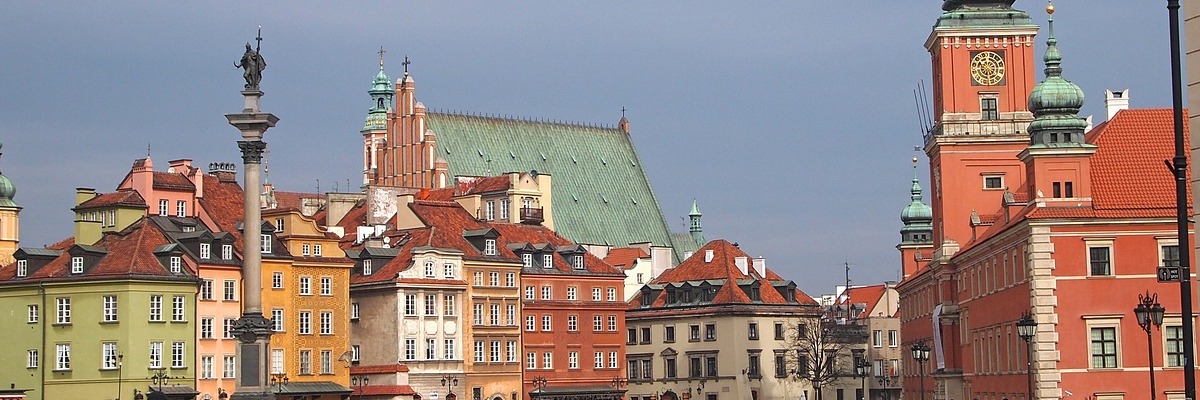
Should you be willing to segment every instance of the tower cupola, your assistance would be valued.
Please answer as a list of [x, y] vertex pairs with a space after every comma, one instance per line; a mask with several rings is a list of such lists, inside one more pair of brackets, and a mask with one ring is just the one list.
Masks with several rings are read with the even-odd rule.
[[932, 225], [933, 215], [932, 208], [923, 202], [922, 189], [919, 182], [917, 166], [918, 159], [915, 155], [912, 160], [914, 172], [911, 190], [911, 203], [903, 208], [900, 218], [904, 225], [901, 230], [902, 241], [908, 243], [927, 243], [932, 241]]
[[698, 207], [697, 201], [694, 198], [693, 204], [689, 213], [689, 218], [690, 222], [689, 233], [698, 246], [702, 246], [706, 243], [702, 232], [701, 217], [702, 215]]
[[386, 129], [387, 117], [387, 113], [391, 110], [394, 93], [392, 84], [388, 76], [384, 70], [384, 63], [383, 56], [384, 52], [381, 47], [380, 53], [379, 70], [375, 76], [369, 93], [372, 99], [373, 104], [369, 111], [363, 130], [379, 130]]
[[1084, 102], [1084, 94], [1078, 85], [1063, 78], [1062, 59], [1054, 33], [1053, 20], [1054, 6], [1051, 4], [1046, 7], [1049, 14], [1047, 48], [1044, 56], [1045, 70], [1045, 79], [1034, 87], [1028, 100], [1028, 107], [1035, 117], [1028, 127], [1032, 146], [1054, 147], [1071, 146], [1079, 146], [1084, 144], [1084, 132], [1088, 125], [1078, 114]]
[[[12, 181], [6, 176], [0, 173], [0, 207], [13, 208], [13, 207], [20, 208], [13, 200], [16, 193], [16, 188]], [[0, 148], [2, 148], [2, 144], [0, 144]]]

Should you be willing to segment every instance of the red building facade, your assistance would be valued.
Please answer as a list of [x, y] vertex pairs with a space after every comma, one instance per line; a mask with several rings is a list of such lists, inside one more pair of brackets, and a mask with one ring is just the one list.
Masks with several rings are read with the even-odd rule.
[[[1023, 11], [1010, 8], [1012, 1], [950, 1], [926, 44], [933, 58], [935, 122], [925, 141], [931, 167], [933, 252], [898, 286], [904, 346], [924, 342], [934, 350], [924, 367], [908, 358], [904, 381], [905, 397], [940, 399], [1027, 399], [1031, 376], [1033, 399], [1074, 397], [1104, 399], [1149, 398], [1148, 352], [1157, 370], [1157, 397], [1172, 398], [1182, 395], [1182, 318], [1176, 286], [1156, 283], [1155, 267], [1178, 262], [1173, 179], [1161, 163], [1173, 154], [1170, 109], [1123, 110], [1093, 130], [1078, 114], [1084, 93], [1066, 79], [1051, 21], [1045, 63], [1045, 79], [1032, 86], [1032, 37], [1037, 28]], [[1152, 352], [1133, 312], [1140, 293], [1158, 292], [1158, 300], [1167, 310], [1163, 327], [1151, 331]], [[1016, 324], [1027, 312], [1038, 325], [1027, 346]]]

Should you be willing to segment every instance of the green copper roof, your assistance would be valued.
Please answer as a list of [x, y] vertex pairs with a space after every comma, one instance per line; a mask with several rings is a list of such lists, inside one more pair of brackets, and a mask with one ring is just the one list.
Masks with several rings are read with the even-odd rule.
[[1062, 77], [1062, 58], [1057, 46], [1057, 41], [1054, 35], [1052, 9], [1048, 29], [1047, 47], [1044, 58], [1046, 78], [1035, 86], [1028, 100], [1028, 107], [1035, 117], [1028, 127], [1033, 146], [1055, 145], [1084, 145], [1083, 131], [1087, 126], [1087, 121], [1077, 115], [1084, 102], [1084, 94], [1080, 87]]
[[[0, 173], [0, 207], [19, 207], [13, 200], [16, 193], [16, 190], [15, 186], [9, 178]], [[0, 149], [4, 146], [0, 143]]]
[[943, 4], [943, 13], [935, 24], [935, 28], [994, 27], [1007, 27], [1036, 28], [1028, 13], [1011, 7], [1015, 0], [946, 0]]
[[923, 203], [922, 189], [917, 176], [917, 167], [914, 162], [914, 176], [912, 180], [911, 197], [911, 203], [904, 208], [901, 215], [901, 221], [907, 226], [924, 223], [923, 224], [930, 226], [932, 219], [932, 209], [927, 205]]
[[379, 70], [372, 82], [372, 86], [368, 93], [371, 95], [373, 102], [365, 122], [363, 130], [379, 130], [386, 129], [386, 122], [387, 113], [391, 108], [394, 91], [390, 79], [384, 70], [382, 60], [381, 61]]
[[671, 246], [673, 241], [656, 198], [628, 133], [615, 128], [572, 124], [430, 112], [425, 125], [436, 134], [438, 155], [448, 162], [450, 176], [489, 176], [502, 173], [534, 170], [551, 175], [555, 229], [567, 238], [583, 244], [606, 244], [614, 246], [625, 246], [631, 243], [648, 242], [661, 246]]

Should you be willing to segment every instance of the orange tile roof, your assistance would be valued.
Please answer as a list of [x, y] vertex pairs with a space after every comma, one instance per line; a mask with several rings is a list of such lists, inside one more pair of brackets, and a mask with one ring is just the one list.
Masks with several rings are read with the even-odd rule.
[[274, 190], [273, 192], [276, 203], [276, 208], [283, 209], [301, 209], [303, 203], [303, 199], [319, 199], [323, 198], [321, 195], [313, 193], [294, 192]]
[[390, 395], [414, 395], [418, 393], [409, 385], [367, 385], [365, 386], [354, 386], [351, 394], [354, 396], [374, 396], [379, 395], [383, 396]]
[[509, 175], [498, 175], [500, 176], [480, 177], [458, 177], [455, 192], [460, 195], [482, 194], [507, 190], [511, 187]]
[[[721, 287], [712, 300], [712, 304], [750, 303], [749, 297], [737, 286], [736, 281], [751, 279], [760, 281], [760, 296], [762, 304], [787, 304], [785, 298], [772, 283], [784, 282], [768, 268], [764, 276], [760, 276], [754, 271], [752, 258], [738, 247], [723, 239], [719, 239], [710, 242], [699, 249], [692, 256], [673, 268], [667, 270], [649, 283], [654, 284], [682, 283], [691, 281], [714, 280], [725, 280], [729, 282]], [[801, 290], [795, 289], [796, 303], [814, 305], [818, 304]], [[748, 274], [743, 274], [736, 265], [736, 257], [746, 257]], [[666, 304], [666, 295], [665, 291], [658, 296], [653, 305], [659, 307]], [[706, 252], [711, 249], [715, 253], [711, 262], [705, 262]], [[640, 299], [634, 298], [630, 305], [640, 306]]]
[[199, 201], [205, 212], [217, 225], [214, 230], [228, 232], [234, 236], [234, 246], [240, 252], [242, 248], [241, 232], [237, 228], [237, 224], [243, 220], [243, 191], [240, 185], [235, 181], [223, 181], [212, 175], [205, 175], [203, 184], [205, 193]]
[[861, 314], [855, 318], [865, 318], [870, 316], [869, 314], [876, 306], [883, 296], [886, 290], [886, 286], [882, 284], [868, 286], [858, 287], [852, 287], [846, 291], [846, 299], [842, 304], [849, 303], [850, 305], [862, 303], [866, 305]]
[[73, 210], [78, 210], [102, 207], [118, 206], [135, 207], [147, 207], [145, 200], [138, 192], [132, 189], [121, 189], [114, 192], [100, 194], [76, 206]]
[[632, 268], [638, 259], [649, 257], [649, 256], [643, 249], [634, 247], [627, 247], [623, 248], [616, 248], [609, 252], [608, 256], [604, 258], [604, 261], [615, 267], [626, 269]]
[[[40, 280], [79, 279], [111, 277], [156, 277], [186, 279], [194, 279], [194, 267], [185, 262], [185, 274], [173, 274], [159, 261], [154, 252], [157, 247], [172, 242], [163, 231], [145, 217], [120, 232], [107, 234], [92, 247], [102, 249], [107, 252], [93, 265], [86, 267], [84, 274], [70, 274], [71, 255], [69, 251], [76, 246], [71, 246], [52, 261], [32, 272], [20, 281]], [[0, 281], [14, 281], [15, 275], [14, 268], [0, 269]]]
[[186, 191], [195, 191], [195, 185], [186, 176], [181, 173], [161, 172], [153, 172], [153, 189], [175, 190]]

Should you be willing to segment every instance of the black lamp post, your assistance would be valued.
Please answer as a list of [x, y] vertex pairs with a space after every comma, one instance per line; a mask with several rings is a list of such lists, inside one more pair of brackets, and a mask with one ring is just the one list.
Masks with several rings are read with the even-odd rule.
[[452, 375], [446, 373], [441, 379], [442, 386], [446, 388], [446, 400], [455, 400], [457, 396], [453, 393], [452, 388], [458, 385], [458, 379]]
[[876, 377], [879, 384], [882, 388], [883, 400], [889, 400], [889, 389], [894, 383], [893, 377], [889, 375], [885, 372], [884, 374]]
[[271, 383], [275, 385], [277, 394], [282, 393], [282, 390], [289, 381], [289, 379], [286, 373], [271, 373], [270, 376]]
[[1191, 260], [1192, 248], [1189, 235], [1190, 219], [1188, 196], [1188, 163], [1184, 136], [1182, 70], [1179, 13], [1180, 4], [1178, 0], [1168, 0], [1171, 69], [1172, 75], [1173, 126], [1175, 153], [1171, 163], [1171, 168], [1176, 185], [1176, 215], [1179, 256], [1180, 295], [1183, 337], [1188, 339], [1183, 341], [1184, 365], [1184, 398], [1196, 400], [1195, 352], [1192, 302], [1193, 303], [1191, 268]]
[[[537, 376], [532, 379], [531, 383], [534, 389], [531, 393], [531, 397], [535, 398], [539, 398], [542, 392], [548, 383], [547, 379], [543, 376]], [[538, 394], [534, 397], [533, 393]]]
[[1020, 320], [1016, 323], [1018, 330], [1018, 335], [1027, 343], [1027, 364], [1028, 386], [1028, 399], [1031, 400], [1034, 398], [1034, 386], [1033, 365], [1032, 361], [1033, 353], [1032, 341], [1037, 332], [1037, 323], [1029, 313], [1025, 313]]
[[862, 390], [862, 394], [859, 396], [859, 400], [865, 400], [867, 395], [866, 380], [865, 380], [868, 375], [869, 369], [870, 366], [864, 358], [858, 358], [855, 367], [857, 374], [860, 378]]
[[1156, 399], [1155, 378], [1154, 374], [1153, 351], [1153, 341], [1151, 335], [1151, 326], [1157, 326], [1160, 330], [1164, 317], [1165, 309], [1157, 300], [1157, 294], [1152, 294], [1148, 291], [1144, 294], [1138, 294], [1139, 301], [1134, 310], [1139, 326], [1146, 332], [1148, 344], [1148, 354], [1151, 400]]
[[921, 400], [925, 400], [925, 388], [924, 384], [925, 380], [925, 368], [924, 366], [925, 362], [929, 360], [930, 356], [930, 348], [923, 340], [913, 345], [910, 349], [912, 357], [919, 365]]
[[118, 381], [117, 379], [118, 387], [118, 393], [117, 400], [121, 400], [122, 394], [122, 386], [123, 364], [123, 354], [117, 354], [118, 362]]

